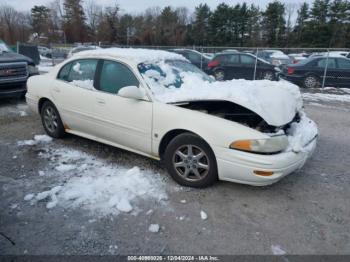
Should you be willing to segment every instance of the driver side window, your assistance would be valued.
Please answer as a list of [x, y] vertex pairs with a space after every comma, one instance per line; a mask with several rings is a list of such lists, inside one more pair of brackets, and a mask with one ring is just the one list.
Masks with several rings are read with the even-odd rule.
[[112, 61], [105, 60], [102, 67], [100, 76], [99, 85], [99, 90], [113, 94], [117, 94], [120, 89], [127, 86], [139, 86], [139, 82], [131, 70], [126, 66], [120, 63]]

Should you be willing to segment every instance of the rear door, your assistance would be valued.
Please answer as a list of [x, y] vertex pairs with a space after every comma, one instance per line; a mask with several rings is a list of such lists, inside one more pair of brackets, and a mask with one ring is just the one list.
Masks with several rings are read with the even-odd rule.
[[240, 57], [241, 69], [239, 70], [240, 76], [240, 78], [251, 80], [255, 79], [254, 78], [254, 74], [256, 58], [255, 60], [254, 57], [245, 54], [241, 54]]
[[79, 59], [66, 64], [60, 71], [56, 79], [53, 84], [52, 91], [52, 95], [54, 99], [54, 103], [58, 109], [65, 125], [70, 129], [94, 135], [96, 129], [94, 123], [94, 118], [96, 115], [92, 106], [95, 100], [94, 97], [95, 92], [94, 83], [98, 60], [96, 59]]
[[338, 84], [339, 78], [339, 70], [337, 69], [336, 62], [336, 58], [331, 57], [329, 58], [322, 58], [317, 61], [316, 66], [316, 70], [322, 82], [324, 77], [325, 71], [326, 70], [325, 86], [326, 85], [336, 86]]
[[242, 78], [242, 71], [240, 61], [239, 54], [229, 54], [227, 56], [224, 68], [226, 78], [225, 80], [237, 79]]

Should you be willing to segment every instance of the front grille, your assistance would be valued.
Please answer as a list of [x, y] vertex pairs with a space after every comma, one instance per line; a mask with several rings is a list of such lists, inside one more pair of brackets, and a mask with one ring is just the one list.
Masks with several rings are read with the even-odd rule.
[[28, 72], [27, 63], [23, 62], [17, 62], [13, 63], [0, 63], [0, 84], [3, 83], [17, 81], [25, 81], [28, 77]]

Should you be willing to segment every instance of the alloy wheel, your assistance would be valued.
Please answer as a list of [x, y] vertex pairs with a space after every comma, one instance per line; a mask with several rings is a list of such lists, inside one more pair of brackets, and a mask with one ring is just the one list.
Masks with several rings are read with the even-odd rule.
[[183, 145], [176, 150], [173, 157], [173, 164], [176, 171], [178, 175], [179, 175], [184, 179], [188, 181], [197, 181], [201, 180], [206, 177], [209, 171], [210, 167], [209, 163], [209, 159], [204, 150], [197, 146], [191, 145]]
[[57, 115], [55, 111], [51, 106], [47, 106], [44, 110], [44, 115], [43, 115], [45, 127], [47, 128], [49, 132], [54, 133], [56, 130], [58, 126], [58, 119]]

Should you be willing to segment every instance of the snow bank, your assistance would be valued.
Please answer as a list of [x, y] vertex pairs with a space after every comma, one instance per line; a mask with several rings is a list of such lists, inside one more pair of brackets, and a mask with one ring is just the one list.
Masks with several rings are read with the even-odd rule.
[[155, 174], [151, 171], [142, 171], [137, 167], [129, 168], [121, 167], [115, 164], [110, 164], [101, 159], [96, 159], [95, 157], [80, 151], [64, 148], [53, 149], [49, 148], [45, 148], [44, 152], [38, 153], [41, 158], [49, 159], [54, 171], [46, 171], [44, 175], [53, 176], [59, 174], [59, 178], [63, 180], [57, 183], [49, 190], [35, 194], [31, 193], [26, 195], [25, 200], [30, 201], [34, 204], [44, 199], [48, 200], [46, 207], [51, 208], [58, 206], [65, 208], [82, 208], [94, 214], [101, 216], [112, 214], [116, 215], [122, 212], [128, 213], [135, 209], [134, 206], [142, 199], [152, 199], [156, 201], [161, 201], [167, 199], [165, 190], [165, 186], [159, 175]]
[[[323, 93], [303, 93], [302, 97], [306, 100], [313, 101], [317, 101], [334, 102], [332, 101], [339, 102], [345, 102], [350, 103], [350, 95], [331, 94]], [[348, 92], [350, 91], [346, 91], [344, 92]]]
[[318, 135], [318, 129], [316, 124], [310, 119], [306, 116], [304, 112], [300, 112], [300, 121], [298, 122], [293, 122], [290, 127], [287, 131], [289, 143], [289, 145], [286, 151], [290, 151], [299, 152], [304, 151], [309, 149], [306, 146], [314, 137]]
[[30, 146], [35, 145], [39, 143], [47, 143], [52, 141], [52, 138], [46, 135], [36, 135], [35, 134], [34, 139], [30, 140], [26, 140], [20, 141], [17, 142], [17, 145], [21, 146], [28, 145]]
[[105, 48], [107, 49], [102, 49], [83, 51], [75, 54], [75, 58], [79, 57], [90, 56], [105, 56], [118, 57], [122, 58], [131, 59], [139, 63], [144, 62], [155, 62], [165, 60], [181, 60], [188, 61], [184, 57], [178, 54], [171, 52], [161, 50], [157, 50], [137, 48]]
[[274, 255], [284, 255], [287, 253], [278, 245], [271, 245], [271, 250]]

